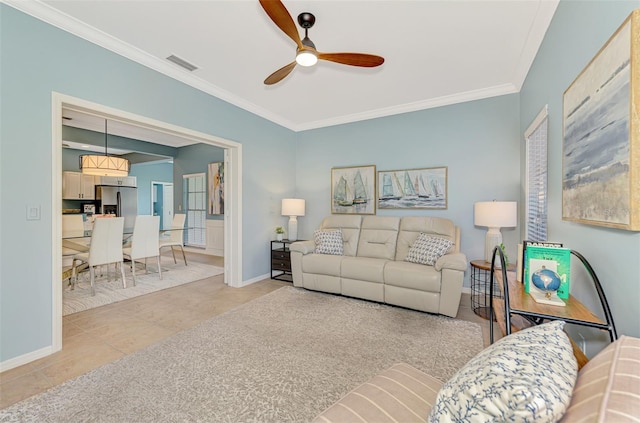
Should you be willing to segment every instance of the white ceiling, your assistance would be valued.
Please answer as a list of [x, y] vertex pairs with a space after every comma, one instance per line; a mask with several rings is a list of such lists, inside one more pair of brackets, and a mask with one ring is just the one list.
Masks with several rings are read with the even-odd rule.
[[[294, 60], [295, 44], [274, 25], [256, 0], [169, 0], [159, 1], [113, 0], [3, 0], [8, 4], [23, 11], [295, 131], [310, 129], [512, 93], [519, 91], [560, 0], [421, 0], [364, 1], [287, 0], [283, 2], [294, 20], [300, 12], [312, 12], [317, 20], [309, 35], [320, 52], [362, 52], [383, 56], [386, 62], [378, 68], [359, 68], [322, 61], [313, 68], [297, 68], [284, 80], [272, 86], [265, 86], [262, 81], [274, 71]], [[193, 73], [165, 60], [169, 55], [175, 55], [199, 67]]]

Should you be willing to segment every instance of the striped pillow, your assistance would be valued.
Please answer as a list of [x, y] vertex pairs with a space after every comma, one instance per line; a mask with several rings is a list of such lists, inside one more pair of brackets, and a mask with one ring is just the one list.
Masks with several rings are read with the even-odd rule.
[[589, 361], [580, 371], [569, 407], [561, 422], [565, 423], [578, 422], [633, 422], [640, 416], [640, 339], [623, 335], [616, 341], [608, 346]]
[[318, 416], [313, 422], [318, 423], [371, 422], [413, 422], [424, 421], [424, 417], [428, 414], [435, 401], [437, 394], [443, 383], [407, 364], [400, 363], [394, 365], [367, 382], [361, 385], [349, 393]]

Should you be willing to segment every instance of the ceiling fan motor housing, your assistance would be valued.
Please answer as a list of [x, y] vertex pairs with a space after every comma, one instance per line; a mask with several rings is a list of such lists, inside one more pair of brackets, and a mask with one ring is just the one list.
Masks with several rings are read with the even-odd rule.
[[311, 13], [307, 12], [304, 12], [298, 15], [298, 22], [301, 27], [305, 29], [309, 29], [310, 28], [314, 25], [316, 17]]

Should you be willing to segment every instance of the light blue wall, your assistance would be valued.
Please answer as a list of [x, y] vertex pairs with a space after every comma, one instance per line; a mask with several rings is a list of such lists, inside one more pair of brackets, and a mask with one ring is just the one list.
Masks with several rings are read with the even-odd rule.
[[[243, 147], [243, 269], [245, 281], [269, 272], [269, 257], [264, 251], [276, 225], [286, 225], [287, 218], [280, 215], [280, 199], [295, 195], [307, 199], [307, 215], [300, 218], [300, 237], [309, 237], [322, 218], [330, 213], [330, 171], [332, 167], [373, 164], [380, 170], [449, 166], [449, 208], [444, 211], [420, 210], [419, 214], [450, 217], [462, 228], [462, 250], [471, 259], [482, 256], [485, 228], [473, 227], [473, 202], [481, 200], [511, 200], [521, 198], [522, 132], [544, 103], [550, 105], [550, 235], [583, 252], [596, 268], [605, 286], [621, 333], [640, 336], [638, 269], [640, 243], [635, 233], [597, 228], [562, 221], [560, 215], [561, 99], [563, 91], [638, 2], [562, 2], [521, 94], [500, 97], [295, 134], [288, 130], [203, 93], [0, 4], [0, 37], [2, 41], [0, 83], [0, 261], [0, 362], [47, 347], [51, 342], [51, 268], [52, 198], [51, 185], [51, 91], [55, 91], [242, 143]], [[515, 253], [515, 245], [520, 239], [520, 229], [502, 230], [510, 255]], [[26, 205], [40, 205], [43, 219], [36, 221], [25, 221]], [[32, 240], [27, 247], [16, 246], [15, 239]], [[30, 156], [29, 168], [15, 158]], [[382, 211], [381, 215], [403, 215], [401, 211]]]
[[163, 163], [143, 163], [131, 165], [130, 176], [136, 176], [138, 197], [138, 214], [145, 215], [151, 215], [151, 199], [152, 197], [151, 182], [163, 182], [174, 183], [173, 174], [173, 164], [165, 162]]
[[[448, 210], [379, 210], [377, 215], [425, 215], [451, 218], [461, 229], [461, 249], [470, 260], [484, 257], [484, 243], [486, 228], [473, 226], [473, 203], [479, 201], [518, 201], [520, 179], [519, 105], [518, 95], [514, 94], [477, 101], [311, 131], [303, 133], [297, 148], [297, 195], [306, 199], [306, 216], [298, 218], [300, 238], [309, 238], [325, 216], [330, 215], [330, 173], [332, 167], [375, 165], [378, 171], [448, 166]], [[515, 257], [519, 235], [518, 229], [503, 229], [504, 242]], [[464, 285], [469, 286], [469, 270]]]
[[[214, 162], [224, 162], [224, 150], [207, 145], [199, 144], [195, 144], [180, 148], [174, 160], [174, 177], [176, 182], [174, 185], [174, 196], [175, 210], [180, 211], [179, 206], [185, 207], [184, 200], [184, 195], [183, 176], [187, 174], [206, 173], [205, 181], [208, 181], [208, 164]], [[224, 215], [207, 215], [207, 219], [222, 220]]]
[[[52, 344], [52, 196], [62, 195], [51, 190], [52, 161], [51, 100], [54, 91], [227, 139], [243, 144], [243, 188], [243, 279], [248, 280], [268, 273], [268, 256], [265, 252], [276, 220], [269, 205], [271, 198], [281, 198], [283, 193], [291, 196], [295, 189], [295, 178], [290, 170], [294, 167], [296, 134], [279, 126], [15, 10], [5, 4], [0, 4], [0, 62], [2, 66], [0, 74], [0, 205], [0, 362], [46, 348]], [[40, 206], [42, 219], [29, 221], [25, 218], [27, 205]], [[275, 162], [288, 171], [271, 171]], [[23, 157], [29, 157], [29, 166], [24, 166]], [[261, 86], [262, 81], [247, 81]]]
[[[562, 242], [567, 246], [582, 253], [593, 266], [602, 284], [610, 304], [618, 332], [640, 337], [640, 234], [627, 231], [586, 225], [562, 220], [562, 94], [621, 24], [633, 9], [640, 7], [640, 1], [570, 1], [562, 0], [559, 5], [547, 34], [521, 91], [521, 114], [520, 133], [523, 133], [544, 105], [549, 104], [549, 178], [548, 182], [549, 198], [549, 239]], [[572, 294], [596, 308], [595, 293], [587, 288], [585, 284], [572, 287]], [[582, 270], [578, 266], [575, 273]]]

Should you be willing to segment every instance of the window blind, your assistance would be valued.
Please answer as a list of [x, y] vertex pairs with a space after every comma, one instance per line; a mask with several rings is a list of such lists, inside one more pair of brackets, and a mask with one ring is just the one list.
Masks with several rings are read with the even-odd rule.
[[526, 228], [525, 239], [533, 241], [547, 241], [547, 213], [548, 203], [547, 180], [547, 147], [548, 115], [546, 105], [530, 126], [525, 133], [526, 151]]

